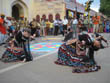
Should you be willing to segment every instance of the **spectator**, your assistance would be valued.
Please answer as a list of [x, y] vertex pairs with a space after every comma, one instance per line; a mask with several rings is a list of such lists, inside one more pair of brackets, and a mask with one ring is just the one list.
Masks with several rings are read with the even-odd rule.
[[63, 22], [63, 24], [64, 34], [65, 34], [67, 30], [68, 21], [65, 15]]
[[59, 25], [59, 19], [56, 19], [54, 22], [55, 29], [54, 30], [54, 35], [57, 36], [58, 35]]
[[73, 37], [76, 38], [77, 38], [78, 34], [77, 33], [77, 29], [78, 21], [76, 17], [73, 19], [72, 29], [73, 27]]
[[98, 33], [99, 29], [99, 24], [100, 16], [97, 16], [97, 13], [93, 18], [93, 22], [94, 26], [93, 29], [93, 33]]

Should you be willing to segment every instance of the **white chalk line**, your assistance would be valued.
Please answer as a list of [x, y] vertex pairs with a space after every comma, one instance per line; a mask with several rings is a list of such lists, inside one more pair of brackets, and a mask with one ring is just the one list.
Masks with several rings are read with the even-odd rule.
[[[29, 62], [25, 63], [19, 63], [15, 65], [5, 68], [0, 70], [0, 74], [4, 73], [11, 70], [15, 69], [26, 64], [30, 63], [32, 62]], [[41, 55], [33, 59], [35, 60], [32, 61], [35, 61], [44, 57], [48, 56], [57, 52], [57, 50], [52, 52], [51, 52], [44, 55]]]

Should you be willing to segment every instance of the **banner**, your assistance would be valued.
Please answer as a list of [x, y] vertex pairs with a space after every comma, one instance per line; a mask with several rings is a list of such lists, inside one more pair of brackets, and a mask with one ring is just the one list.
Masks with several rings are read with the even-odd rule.
[[68, 16], [73, 18], [74, 17], [74, 13], [72, 11], [68, 11]]

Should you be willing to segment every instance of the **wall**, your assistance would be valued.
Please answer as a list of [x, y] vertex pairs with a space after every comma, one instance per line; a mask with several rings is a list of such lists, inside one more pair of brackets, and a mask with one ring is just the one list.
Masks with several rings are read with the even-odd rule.
[[44, 13], [48, 19], [48, 15], [50, 14], [54, 15], [53, 16], [55, 20], [55, 16], [57, 13], [61, 14], [61, 18], [64, 18], [65, 12], [64, 10], [65, 6], [63, 2], [61, 1], [63, 0], [60, 0], [56, 1], [58, 0], [54, 1], [49, 1], [51, 2], [46, 1], [42, 0], [44, 1], [37, 0], [35, 3], [35, 7], [34, 14], [35, 12], [34, 18], [36, 15], [40, 15], [41, 18]]
[[[12, 16], [12, 8], [14, 4], [15, 6], [15, 3], [19, 3], [23, 8], [24, 12], [24, 17], [27, 17], [30, 21], [34, 18], [39, 14], [41, 18], [43, 14], [46, 14], [46, 17], [48, 17], [49, 14], [53, 14], [54, 20], [55, 18], [55, 16], [58, 12], [60, 15], [62, 20], [64, 18], [65, 14], [65, 5], [64, 0], [51, 0], [50, 2], [46, 0], [0, 0], [0, 13], [2, 13], [6, 15], [7, 16]], [[22, 3], [18, 1], [20, 1], [24, 2]]]

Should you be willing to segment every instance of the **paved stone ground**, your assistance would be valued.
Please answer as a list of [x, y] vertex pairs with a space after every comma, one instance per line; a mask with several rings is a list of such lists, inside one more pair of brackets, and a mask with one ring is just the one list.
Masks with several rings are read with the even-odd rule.
[[[39, 37], [29, 43], [31, 43], [31, 45], [38, 43], [45, 42], [61, 42], [62, 41], [64, 37], [63, 38], [60, 34], [59, 36], [51, 36], [43, 37]], [[0, 62], [0, 69], [3, 69], [10, 66], [20, 63], [21, 62], [9, 63], [4, 63]], [[34, 58], [48, 53], [49, 52], [36, 52], [38, 53], [34, 52], [31, 52]], [[3, 44], [1, 47], [0, 45], [0, 57], [1, 57], [5, 50], [5, 48]]]
[[[54, 64], [54, 62], [57, 58], [57, 51], [55, 52], [49, 53], [45, 53], [42, 55], [43, 57], [38, 58], [38, 56], [34, 58], [36, 58], [33, 62], [25, 63], [13, 63], [5, 64], [1, 62], [0, 63], [0, 72], [4, 70], [4, 72], [2, 73], [0, 73], [0, 83], [110, 83], [110, 63], [109, 65], [110, 59], [110, 48], [106, 48], [106, 49], [98, 51], [99, 52], [95, 53], [95, 58], [98, 64], [102, 67], [100, 71], [92, 73], [88, 73], [78, 74], [72, 73], [72, 67], [62, 66]], [[110, 38], [109, 34], [101, 34], [104, 35], [106, 39], [110, 39]], [[0, 54], [2, 54], [4, 50], [4, 48], [2, 47], [0, 47]], [[18, 64], [22, 64], [19, 66], [11, 69], [10, 67], [14, 66], [12, 65], [16, 65]], [[56, 37], [61, 39], [56, 40], [56, 41], [61, 42], [62, 38], [61, 36]], [[33, 41], [32, 44], [38, 42], [38, 38], [37, 41]], [[43, 39], [42, 42], [47, 41], [49, 41]], [[50, 42], [54, 42], [55, 40], [54, 40]], [[41, 40], [40, 37], [39, 40]], [[44, 56], [45, 55], [47, 56]], [[6, 70], [7, 69], [9, 70]]]

